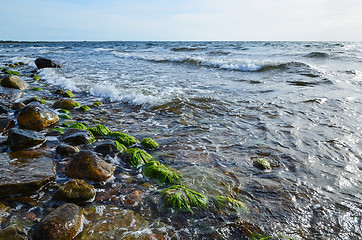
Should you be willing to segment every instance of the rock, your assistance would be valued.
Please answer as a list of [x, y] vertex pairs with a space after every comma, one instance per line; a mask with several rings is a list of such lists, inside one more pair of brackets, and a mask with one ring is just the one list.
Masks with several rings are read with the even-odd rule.
[[5, 106], [0, 104], [0, 114], [8, 114], [9, 112], [9, 111], [8, 107]]
[[58, 109], [64, 109], [71, 110], [75, 108], [80, 106], [80, 104], [74, 100], [69, 98], [63, 98], [57, 101], [53, 104], [53, 108]]
[[22, 128], [39, 131], [57, 122], [59, 119], [58, 115], [50, 109], [41, 104], [37, 102], [32, 102], [20, 110], [17, 117], [18, 125]]
[[71, 240], [78, 232], [82, 225], [81, 218], [82, 220], [80, 208], [76, 205], [71, 203], [67, 203], [62, 205], [49, 214], [45, 217], [35, 226], [33, 234], [33, 240]]
[[272, 169], [270, 164], [268, 160], [263, 158], [258, 158], [260, 159], [255, 160], [253, 163], [254, 166], [262, 170], [270, 170]]
[[54, 166], [54, 162], [49, 158], [42, 156], [37, 158], [33, 157], [29, 158], [16, 156], [16, 158], [11, 158], [8, 153], [0, 153], [0, 198], [11, 195], [18, 194], [27, 195], [36, 192], [40, 189], [46, 184], [55, 179]]
[[18, 110], [26, 106], [23, 102], [15, 102], [17, 103], [13, 103], [11, 107], [12, 110]]
[[8, 227], [3, 229], [0, 231], [0, 239], [5, 240], [27, 240], [29, 239], [24, 230], [18, 228], [12, 227]]
[[105, 181], [112, 176], [115, 169], [115, 167], [107, 163], [103, 160], [98, 157], [94, 152], [90, 151], [81, 151], [76, 154], [66, 167], [65, 173], [68, 177], [73, 178], [87, 179], [96, 182]]
[[89, 131], [85, 130], [75, 129], [70, 129], [59, 139], [62, 141], [68, 144], [75, 146], [82, 145], [90, 143], [94, 141], [94, 138]]
[[108, 141], [101, 142], [96, 145], [94, 149], [94, 151], [100, 153], [104, 156], [105, 156], [112, 153], [113, 152], [118, 151], [115, 141], [111, 140], [106, 140]]
[[27, 149], [38, 145], [44, 143], [46, 139], [44, 135], [40, 133], [33, 131], [29, 130], [25, 130], [17, 128], [13, 128], [8, 131], [8, 142], [12, 151], [15, 151]]
[[43, 58], [37, 58], [35, 61], [35, 63], [38, 69], [45, 68], [61, 68], [62, 66], [56, 63], [49, 59]]
[[60, 155], [62, 158], [67, 157], [68, 157], [72, 156], [78, 152], [79, 152], [79, 149], [80, 148], [65, 144], [59, 144], [56, 149], [56, 153]]
[[95, 191], [94, 187], [83, 180], [77, 179], [72, 179], [55, 192], [54, 197], [53, 195], [53, 200], [61, 200], [69, 202], [77, 203], [81, 203], [89, 201], [92, 201], [95, 197]]
[[2, 132], [6, 131], [11, 128], [15, 126], [15, 121], [11, 119], [0, 119], [0, 132]]
[[32, 102], [39, 102], [40, 104], [44, 104], [43, 103], [44, 100], [42, 98], [38, 97], [32, 97], [30, 98], [29, 98], [23, 101], [24, 104], [27, 105]]
[[151, 150], [157, 149], [159, 146], [157, 142], [151, 138], [145, 138], [141, 141], [141, 145], [145, 148]]
[[17, 89], [22, 90], [28, 89], [29, 87], [28, 82], [27, 84], [24, 80], [17, 76], [13, 75], [8, 75], [10, 76], [6, 76], [1, 82], [1, 86], [9, 88], [13, 88]]
[[6, 206], [0, 203], [0, 226], [4, 224], [7, 218], [10, 214], [9, 212], [9, 208]]
[[105, 205], [101, 205], [97, 206], [93, 206], [84, 210], [85, 218], [91, 223], [86, 225], [83, 231], [76, 239], [83, 240], [96, 240], [101, 239], [106, 240], [115, 239], [116, 236], [119, 236], [119, 239], [144, 239], [150, 234], [148, 222], [137, 213], [131, 210], [121, 209], [117, 206]]
[[17, 89], [7, 88], [1, 87], [0, 85], [0, 99], [8, 100], [9, 101], [13, 101], [19, 98], [23, 95], [23, 92]]

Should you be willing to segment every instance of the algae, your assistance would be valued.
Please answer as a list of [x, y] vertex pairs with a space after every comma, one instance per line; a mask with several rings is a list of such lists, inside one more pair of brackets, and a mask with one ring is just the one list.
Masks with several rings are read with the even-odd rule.
[[156, 179], [162, 183], [168, 184], [177, 182], [178, 181], [182, 178], [181, 174], [175, 170], [158, 162], [159, 161], [150, 161], [144, 165], [143, 168], [143, 174], [147, 177], [155, 178]]

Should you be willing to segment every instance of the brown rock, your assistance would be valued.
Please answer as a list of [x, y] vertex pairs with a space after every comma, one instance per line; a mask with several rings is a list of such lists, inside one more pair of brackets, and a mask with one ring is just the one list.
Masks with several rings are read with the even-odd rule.
[[57, 101], [53, 104], [53, 108], [58, 109], [64, 109], [71, 110], [79, 106], [80, 106], [80, 104], [74, 100], [70, 98], [63, 98]]
[[18, 125], [22, 128], [39, 131], [54, 123], [56, 123], [59, 119], [58, 115], [54, 112], [43, 105], [37, 102], [32, 102], [20, 110], [17, 117]]
[[49, 214], [40, 221], [36, 226], [33, 233], [33, 240], [71, 240], [78, 232], [81, 226], [81, 210], [76, 204], [67, 203], [62, 205]]
[[79, 148], [77, 147], [65, 144], [59, 144], [56, 149], [56, 153], [59, 154], [62, 158], [67, 157], [68, 157], [72, 156], [78, 152], [79, 152]]
[[10, 119], [0, 119], [0, 132], [3, 132], [15, 126], [15, 124], [14, 120]]
[[109, 164], [103, 160], [98, 157], [94, 152], [90, 151], [81, 151], [72, 157], [74, 158], [68, 163], [65, 172], [68, 177], [73, 178], [87, 179], [93, 181], [99, 182], [101, 181], [105, 181], [112, 176], [115, 169], [115, 167]]
[[13, 227], [8, 227], [6, 228], [1, 230], [0, 233], [0, 239], [3, 240], [27, 240], [29, 239], [24, 231], [21, 229]]
[[53, 197], [54, 200], [58, 200], [76, 203], [81, 203], [89, 201], [92, 201], [95, 197], [95, 191], [94, 187], [83, 180], [77, 179], [73, 179], [69, 181], [56, 191]]
[[16, 88], [14, 89], [24, 90], [29, 88], [29, 84], [24, 81], [24, 80], [19, 77], [15, 75], [8, 75], [10, 76], [6, 76], [1, 82], [1, 86], [9, 88]]

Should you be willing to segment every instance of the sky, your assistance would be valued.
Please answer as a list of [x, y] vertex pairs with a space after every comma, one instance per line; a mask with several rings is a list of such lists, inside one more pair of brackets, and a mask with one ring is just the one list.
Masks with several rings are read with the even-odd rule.
[[0, 0], [0, 40], [29, 41], [210, 41], [223, 40], [236, 41], [362, 41], [362, 0], [211, 0], [66, 0]]

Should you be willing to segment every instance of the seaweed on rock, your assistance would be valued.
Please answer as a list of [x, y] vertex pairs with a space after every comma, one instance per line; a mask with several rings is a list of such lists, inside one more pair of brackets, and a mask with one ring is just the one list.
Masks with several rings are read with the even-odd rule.
[[225, 208], [226, 207], [230, 207], [236, 209], [241, 209], [245, 211], [247, 210], [247, 206], [242, 202], [236, 199], [226, 196], [216, 196], [214, 199], [217, 206]]
[[144, 165], [143, 168], [143, 174], [147, 177], [149, 177], [154, 178], [158, 180], [162, 183], [168, 184], [170, 183], [174, 183], [178, 181], [182, 178], [181, 174], [175, 170], [158, 162], [159, 161], [150, 161]]
[[182, 210], [186, 210], [192, 213], [194, 211], [190, 208], [200, 208], [206, 206], [207, 202], [208, 202], [208, 198], [204, 195], [195, 191], [191, 190], [184, 186], [180, 185], [174, 185], [170, 187], [161, 191], [165, 199], [165, 205], [169, 207], [178, 209]]
[[135, 138], [134, 137], [124, 133], [120, 132], [113, 131], [115, 132], [110, 132], [106, 135], [113, 138], [114, 138], [120, 143], [126, 146], [127, 147], [129, 147], [138, 143], [140, 142]]
[[97, 125], [95, 126], [87, 129], [89, 130], [89, 131], [93, 133], [93, 135], [98, 136], [107, 136], [110, 132], [110, 131], [106, 126], [102, 125]]
[[146, 152], [138, 148], [130, 148], [125, 151], [123, 160], [127, 162], [132, 166], [135, 167], [146, 164], [151, 158], [152, 160], [152, 156]]
[[141, 142], [141, 144], [144, 148], [152, 150], [155, 149], [157, 149], [159, 146], [157, 142], [151, 138], [144, 138]]
[[75, 123], [71, 125], [70, 124], [69, 128], [72, 128], [84, 130], [88, 130], [87, 127], [83, 126], [85, 125], [81, 123]]
[[123, 152], [127, 150], [127, 148], [122, 144], [117, 141], [114, 141], [116, 149], [119, 151]]

